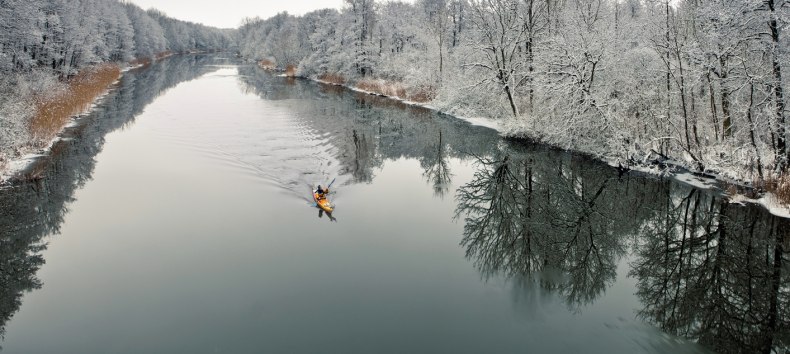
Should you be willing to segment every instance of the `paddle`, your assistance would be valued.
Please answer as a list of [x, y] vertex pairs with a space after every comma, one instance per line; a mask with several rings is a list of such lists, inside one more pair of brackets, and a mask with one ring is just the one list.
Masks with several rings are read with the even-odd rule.
[[[327, 194], [329, 193], [330, 188], [334, 182], [335, 182], [336, 178], [333, 178], [333, 179], [326, 188]], [[326, 213], [329, 215], [331, 215], [331, 213], [329, 212]]]

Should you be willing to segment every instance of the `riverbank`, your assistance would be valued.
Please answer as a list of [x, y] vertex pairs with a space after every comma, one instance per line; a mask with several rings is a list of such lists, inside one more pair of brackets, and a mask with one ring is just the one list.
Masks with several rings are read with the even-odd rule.
[[3, 158], [0, 162], [0, 185], [19, 180], [38, 179], [43, 169], [45, 158], [52, 152], [58, 141], [66, 138], [67, 129], [78, 126], [78, 119], [91, 111], [118, 81], [123, 73], [121, 67], [113, 63], [105, 63], [84, 70], [65, 82], [50, 83], [37, 90], [31, 90], [18, 98], [24, 102], [16, 105], [26, 130], [25, 134], [19, 136], [15, 142], [2, 152]]
[[[733, 178], [726, 175], [710, 171], [698, 172], [683, 162], [660, 154], [652, 150], [640, 159], [621, 159], [579, 150], [568, 149], [533, 137], [504, 123], [485, 117], [464, 117], [442, 109], [438, 106], [431, 104], [431, 100], [411, 100], [404, 87], [391, 84], [370, 84], [371, 80], [364, 81], [360, 84], [348, 80], [338, 75], [311, 77], [283, 74], [282, 76], [295, 77], [314, 81], [323, 84], [343, 87], [356, 92], [383, 97], [401, 102], [405, 104], [424, 108], [462, 120], [474, 125], [482, 126], [495, 130], [505, 139], [540, 144], [561, 150], [583, 155], [589, 158], [603, 162], [623, 173], [631, 171], [672, 179], [696, 188], [719, 191], [734, 203], [752, 203], [760, 205], [774, 215], [785, 218], [790, 218], [790, 178], [786, 176], [773, 177], [757, 183]], [[272, 69], [261, 66], [266, 70]]]

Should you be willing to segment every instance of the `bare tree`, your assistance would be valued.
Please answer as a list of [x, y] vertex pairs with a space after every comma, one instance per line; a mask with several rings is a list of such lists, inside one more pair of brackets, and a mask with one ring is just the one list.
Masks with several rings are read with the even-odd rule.
[[520, 56], [528, 37], [528, 31], [520, 12], [521, 2], [517, 0], [478, 0], [471, 3], [474, 16], [472, 22], [480, 42], [471, 45], [483, 52], [483, 60], [466, 64], [466, 66], [485, 70], [489, 76], [483, 82], [493, 82], [503, 91], [506, 96], [514, 117], [519, 117], [519, 112], [515, 92], [518, 85], [523, 83], [525, 63]]

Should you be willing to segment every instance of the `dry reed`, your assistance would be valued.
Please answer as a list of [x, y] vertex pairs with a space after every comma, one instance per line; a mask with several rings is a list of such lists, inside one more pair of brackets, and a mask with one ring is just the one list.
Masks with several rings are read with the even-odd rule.
[[275, 64], [272, 60], [266, 59], [262, 60], [261, 59], [258, 63], [259, 67], [266, 70], [274, 70], [276, 69], [276, 65]]
[[341, 75], [337, 74], [326, 73], [319, 76], [318, 79], [322, 81], [327, 83], [339, 85], [343, 85], [346, 83], [346, 79]]
[[357, 88], [369, 92], [385, 96], [394, 97], [405, 99], [407, 98], [406, 90], [401, 83], [391, 82], [383, 80], [367, 80], [361, 80], [357, 82]]
[[35, 113], [30, 122], [29, 128], [35, 144], [42, 145], [52, 140], [62, 129], [72, 116], [79, 114], [87, 110], [95, 99], [106, 91], [107, 87], [120, 77], [120, 68], [114, 64], [104, 64], [84, 70], [68, 80], [64, 89], [51, 93], [46, 96], [38, 96], [35, 100]]
[[436, 89], [430, 86], [424, 86], [416, 88], [409, 92], [402, 83], [383, 80], [364, 79], [357, 82], [356, 87], [361, 90], [385, 96], [398, 98], [414, 102], [423, 103], [433, 100], [436, 95]]
[[297, 68], [295, 65], [291, 64], [290, 64], [286, 66], [285, 71], [285, 75], [289, 77], [295, 77]]
[[172, 51], [165, 51], [156, 54], [155, 57], [156, 60], [160, 60], [171, 56], [174, 54]]
[[419, 88], [408, 96], [409, 100], [414, 102], [423, 103], [428, 102], [432, 100], [436, 97], [436, 89], [431, 86], [425, 86]]
[[355, 84], [356, 88], [368, 92], [377, 94], [386, 95], [383, 91], [383, 88], [380, 82], [373, 80], [360, 80]]
[[138, 58], [131, 61], [130, 60], [130, 65], [133, 66], [139, 66], [137, 65], [143, 66], [147, 66], [151, 64], [151, 59], [147, 57], [143, 58]]
[[760, 182], [755, 183], [755, 185], [775, 195], [778, 201], [786, 205], [790, 205], [790, 175], [786, 174], [780, 175], [773, 175]]

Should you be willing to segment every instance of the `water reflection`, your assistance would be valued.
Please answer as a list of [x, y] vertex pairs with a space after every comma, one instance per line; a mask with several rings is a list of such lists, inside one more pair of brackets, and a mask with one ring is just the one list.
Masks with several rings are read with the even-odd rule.
[[[302, 166], [289, 159], [283, 170], [307, 170], [321, 166], [324, 170], [317, 172], [327, 180], [337, 176], [346, 176], [348, 183], [370, 183], [375, 177], [375, 172], [382, 167], [384, 161], [402, 158], [418, 159], [425, 172], [424, 177], [433, 187], [437, 195], [447, 194], [452, 175], [447, 162], [449, 158], [466, 158], [471, 154], [481, 155], [488, 154], [496, 145], [500, 136], [490, 129], [471, 125], [429, 110], [380, 97], [351, 91], [331, 85], [325, 85], [303, 80], [286, 82], [254, 67], [239, 67], [240, 84], [244, 92], [253, 93], [270, 102], [288, 102], [289, 116], [298, 120], [298, 125], [310, 131], [310, 136], [317, 136], [322, 139], [312, 142], [313, 149], [323, 154], [328, 153], [340, 165], [329, 167], [330, 162], [316, 156]], [[281, 181], [283, 185], [303, 185], [314, 181], [289, 181]]]
[[695, 339], [721, 353], [739, 352], [770, 353], [774, 348], [788, 350], [790, 335], [788, 305], [788, 269], [784, 247], [790, 228], [786, 220], [776, 218], [755, 206], [742, 206], [729, 204], [721, 199], [691, 188], [668, 188], [660, 205], [660, 213], [645, 223], [643, 235], [637, 247], [637, 257], [632, 266], [631, 275], [637, 278], [637, 294], [645, 306], [638, 311], [639, 316], [657, 325], [665, 331]]
[[429, 147], [420, 160], [421, 167], [424, 169], [423, 177], [432, 185], [435, 196], [443, 197], [448, 191], [449, 187], [452, 182], [452, 174], [449, 165], [447, 148], [444, 143], [442, 137], [442, 132], [440, 129], [437, 144]]
[[636, 293], [642, 304], [637, 316], [669, 333], [696, 340], [718, 352], [769, 352], [773, 349], [787, 349], [790, 332], [788, 318], [789, 292], [785, 246], [790, 228], [787, 220], [775, 217], [757, 206], [729, 204], [716, 194], [654, 178], [619, 174], [616, 170], [558, 152], [526, 146], [510, 145], [491, 157], [478, 157], [478, 168], [473, 180], [458, 189], [456, 217], [464, 217], [464, 235], [461, 243], [484, 277], [505, 276], [512, 280], [514, 291], [523, 291], [527, 297], [534, 286], [561, 296], [570, 308], [578, 311], [601, 296], [615, 282], [617, 265], [624, 256], [630, 261], [630, 275], [638, 281]]
[[[439, 198], [447, 194], [453, 177], [448, 159], [474, 157], [479, 165], [472, 181], [457, 189], [456, 217], [465, 221], [461, 244], [484, 278], [503, 276], [509, 278], [517, 297], [529, 297], [536, 288], [557, 295], [572, 311], [581, 311], [604, 295], [618, 279], [617, 266], [627, 261], [638, 284], [637, 295], [644, 307], [637, 309], [639, 317], [669, 333], [697, 340], [718, 351], [760, 351], [787, 347], [787, 288], [781, 286], [787, 274], [777, 233], [790, 229], [784, 220], [778, 219], [758, 208], [726, 204], [714, 193], [702, 192], [670, 181], [620, 172], [584, 158], [522, 142], [501, 142], [495, 132], [446, 119], [436, 113], [378, 97], [298, 80], [287, 85], [257, 70], [241, 68], [243, 87], [267, 100], [298, 100], [297, 114], [302, 124], [317, 132], [327, 132], [326, 139], [340, 165], [334, 173], [350, 176], [348, 183], [370, 183], [384, 161], [406, 157], [419, 160], [424, 178]], [[706, 277], [691, 271], [695, 267], [708, 267], [717, 270]], [[728, 274], [718, 259], [730, 269], [748, 274]], [[730, 258], [716, 257], [722, 246]], [[717, 283], [722, 289], [710, 289]]]
[[333, 222], [337, 222], [337, 219], [334, 217], [333, 216], [331, 212], [326, 212], [322, 209], [319, 208], [318, 215], [319, 218], [322, 218], [325, 214], [329, 220]]
[[[571, 309], [593, 302], [616, 278], [616, 263], [627, 251], [625, 235], [639, 227], [628, 199], [636, 193], [629, 193], [629, 184], [619, 180], [617, 174], [609, 169], [587, 163], [580, 159], [546, 151], [518, 151], [516, 146], [509, 151], [493, 157], [479, 157], [479, 168], [472, 181], [459, 189], [457, 216], [464, 216], [465, 227], [462, 243], [466, 248], [467, 256], [473, 259], [482, 273], [488, 277], [501, 274], [516, 278], [520, 277], [533, 278], [537, 285], [562, 297]], [[562, 276], [546, 276], [552, 272], [559, 272]]]
[[152, 101], [171, 87], [218, 69], [214, 64], [218, 62], [218, 57], [200, 56], [179, 56], [156, 63], [148, 68], [125, 73], [117, 88], [107, 95], [103, 103], [84, 119], [83, 124], [66, 132], [66, 138], [57, 143], [44, 169], [42, 178], [0, 189], [0, 338], [5, 332], [5, 324], [20, 308], [22, 295], [43, 286], [35, 274], [44, 263], [41, 252], [46, 249], [45, 237], [57, 234], [73, 200], [74, 192], [90, 180], [95, 164], [94, 158], [103, 148], [105, 135], [117, 129], [122, 129], [133, 122], [135, 117]]

